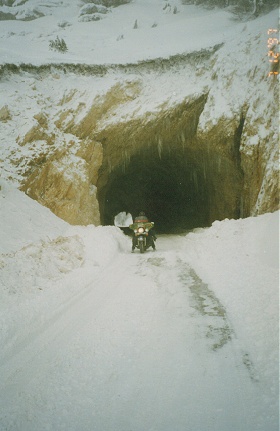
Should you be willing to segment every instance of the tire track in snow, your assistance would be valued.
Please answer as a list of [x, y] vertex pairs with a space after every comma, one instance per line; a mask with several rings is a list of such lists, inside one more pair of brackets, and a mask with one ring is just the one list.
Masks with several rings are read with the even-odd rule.
[[[213, 341], [211, 347], [213, 351], [220, 349], [227, 343], [232, 340], [233, 330], [228, 320], [226, 310], [214, 293], [198, 276], [193, 269], [184, 264], [184, 265], [179, 275], [179, 278], [184, 285], [187, 282], [191, 294], [191, 305], [200, 315], [205, 316], [207, 323], [204, 324], [207, 326], [205, 337]], [[185, 277], [186, 272], [188, 275], [187, 281]], [[182, 265], [182, 261], [178, 262]], [[191, 277], [191, 285], [189, 280]]]
[[[235, 348], [236, 335], [233, 327], [227, 314], [227, 310], [206, 283], [203, 282], [194, 270], [187, 263], [182, 260], [182, 256], [180, 250], [173, 253], [172, 265], [168, 264], [168, 260], [170, 261], [170, 252], [157, 253], [157, 255], [143, 257], [142, 265], [149, 265], [154, 268], [154, 277], [159, 285], [171, 295], [178, 295], [180, 291], [186, 293], [190, 293], [188, 296], [189, 300], [189, 304], [196, 312], [192, 313], [194, 325], [198, 325], [201, 338], [206, 342], [210, 341], [209, 348], [214, 352], [223, 348], [227, 343], [231, 343], [231, 347], [234, 351], [235, 361], [236, 368], [244, 368], [252, 382], [257, 383], [259, 379], [252, 360], [249, 353]], [[173, 282], [169, 282], [165, 272], [163, 277], [159, 274], [163, 269], [173, 272]], [[174, 280], [177, 276], [181, 286], [172, 293], [174, 289]], [[177, 245], [180, 245], [180, 241], [177, 237]], [[168, 259], [164, 256], [168, 254]]]
[[[236, 377], [237, 388], [242, 388], [244, 385], [244, 376], [250, 379], [257, 391], [256, 385], [259, 381], [259, 377], [255, 369], [253, 361], [250, 356], [249, 352], [244, 352], [238, 345], [238, 341], [233, 327], [227, 314], [227, 310], [206, 283], [203, 282], [191, 266], [182, 259], [182, 255], [179, 251], [174, 253], [173, 262], [173, 266], [168, 265], [167, 260], [170, 260], [170, 254], [167, 259], [161, 253], [159, 256], [148, 258], [146, 262], [159, 269], [168, 269], [176, 272], [181, 285], [178, 289], [188, 294], [189, 304], [195, 311], [192, 315], [193, 318], [192, 323], [200, 328], [198, 335], [214, 354], [228, 345], [227, 352], [224, 354], [226, 359], [232, 356], [232, 365], [233, 373]], [[245, 402], [240, 404], [242, 410], [247, 403], [246, 396], [242, 389], [238, 389], [238, 396]], [[243, 410], [244, 421], [243, 425], [246, 430], [247, 416], [246, 411]], [[160, 280], [158, 274], [156, 277], [160, 285], [163, 279], [163, 286], [167, 280], [166, 276]], [[257, 415], [258, 408], [255, 405], [252, 407], [253, 415]], [[262, 424], [257, 424], [256, 429], [262, 429]], [[172, 288], [167, 288], [171, 292], [174, 288], [174, 284]]]
[[205, 341], [210, 341], [210, 349], [213, 351], [220, 349], [230, 341], [234, 335], [234, 331], [228, 319], [226, 310], [220, 301], [213, 292], [209, 288], [207, 284], [202, 281], [193, 269], [186, 263], [181, 258], [180, 252], [167, 253], [163, 253], [151, 256], [150, 255], [141, 256], [139, 260], [138, 273], [144, 275], [148, 274], [154, 278], [159, 288], [165, 292], [169, 298], [175, 295], [183, 302], [188, 304], [195, 312], [191, 312], [194, 325], [199, 325], [203, 337]]
[[[225, 344], [231, 341], [234, 332], [229, 322], [225, 308], [215, 295], [188, 264], [183, 262], [176, 251], [171, 260], [172, 264], [168, 263], [163, 254], [157, 256], [147, 257], [140, 261], [142, 266], [142, 272], [147, 273], [147, 267], [153, 268], [153, 276], [156, 280], [158, 285], [170, 295], [180, 295], [183, 293], [187, 294], [191, 307], [196, 310], [196, 314], [203, 316], [205, 338], [211, 340], [211, 349], [215, 351], [222, 348]], [[175, 280], [180, 280], [177, 286]], [[164, 270], [164, 276], [160, 273]], [[168, 256], [170, 261], [170, 252]]]

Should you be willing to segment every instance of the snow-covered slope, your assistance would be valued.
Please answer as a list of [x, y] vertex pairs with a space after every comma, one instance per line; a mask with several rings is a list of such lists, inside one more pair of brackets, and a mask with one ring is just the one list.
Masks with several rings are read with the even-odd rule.
[[50, 210], [42, 206], [32, 199], [26, 199], [26, 196], [8, 183], [4, 181], [0, 181], [0, 198], [1, 202], [0, 209], [0, 214], [2, 226], [8, 227], [2, 230], [1, 237], [0, 252], [3, 253], [13, 252], [24, 246], [40, 240], [52, 239], [62, 234], [67, 230], [68, 224], [62, 220], [57, 218]]
[[[67, 62], [68, 63], [85, 63], [89, 64], [120, 63], [124, 64], [155, 57], [167, 57], [176, 53], [191, 52], [207, 47], [211, 47], [227, 38], [231, 38], [242, 30], [244, 25], [234, 21], [228, 12], [215, 10], [211, 11], [192, 6], [182, 5], [180, 1], [174, 0], [168, 2], [160, 0], [134, 0], [133, 2], [109, 9], [108, 13], [101, 15], [101, 20], [97, 21], [81, 22], [80, 8], [81, 1], [52, 1], [48, 6], [40, 0], [30, 0], [19, 8], [26, 10], [36, 7], [44, 16], [31, 21], [1, 21], [0, 37], [2, 42], [2, 48], [0, 54], [0, 63], [30, 63], [34, 64]], [[68, 49], [65, 53], [50, 50], [49, 45], [50, 41], [57, 38], [64, 39]], [[176, 6], [178, 13], [173, 13]], [[11, 11], [16, 8], [5, 8]], [[138, 27], [134, 29], [136, 20]]]

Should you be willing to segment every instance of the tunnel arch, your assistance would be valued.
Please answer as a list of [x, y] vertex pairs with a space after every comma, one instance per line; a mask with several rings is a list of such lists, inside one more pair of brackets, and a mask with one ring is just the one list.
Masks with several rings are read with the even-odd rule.
[[110, 174], [108, 181], [101, 194], [101, 205], [100, 209], [102, 224], [108, 225], [113, 224], [114, 216], [123, 211], [131, 213], [134, 218], [141, 211], [145, 211], [150, 220], [155, 222], [158, 233], [179, 233], [197, 227], [209, 226], [215, 220], [230, 217], [236, 218], [240, 216], [240, 202], [238, 192], [241, 179], [240, 173], [234, 167], [230, 160], [215, 153], [210, 155], [200, 150], [190, 149], [184, 150], [176, 148], [172, 151], [163, 151], [160, 155], [155, 149], [151, 147], [136, 153], [131, 157], [128, 166], [119, 166]]
[[158, 231], [164, 233], [180, 232], [197, 227], [210, 226], [213, 221], [244, 216], [242, 211], [243, 175], [240, 160], [240, 141], [244, 119], [223, 120], [208, 134], [197, 133], [198, 122], [207, 99], [207, 93], [187, 103], [185, 101], [171, 110], [163, 111], [156, 117], [148, 120], [141, 118], [132, 121], [116, 124], [101, 131], [96, 137], [103, 145], [103, 162], [99, 172], [97, 187], [101, 225], [112, 225], [115, 215], [124, 211], [131, 213], [134, 218], [140, 210], [145, 211], [151, 220], [155, 222]]

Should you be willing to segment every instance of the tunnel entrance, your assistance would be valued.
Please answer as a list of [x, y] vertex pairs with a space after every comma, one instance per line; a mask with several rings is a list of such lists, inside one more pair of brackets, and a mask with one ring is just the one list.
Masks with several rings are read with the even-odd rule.
[[103, 225], [113, 225], [115, 215], [125, 211], [135, 217], [141, 211], [145, 211], [149, 219], [155, 223], [156, 231], [160, 233], [178, 233], [198, 227], [206, 227], [211, 225], [213, 221], [228, 218], [238, 218], [244, 216], [242, 207], [243, 177], [239, 152], [243, 123], [239, 118], [228, 121], [222, 119], [208, 134], [197, 133], [198, 122], [207, 100], [207, 93], [195, 99], [176, 105], [172, 110], [160, 111], [157, 117], [145, 119], [141, 117], [124, 123], [117, 123], [100, 131], [96, 136], [97, 141], [102, 142], [103, 152], [103, 162], [99, 172], [97, 185], [100, 220]]
[[144, 211], [151, 221], [154, 221], [158, 232], [178, 232], [198, 226], [207, 225], [209, 217], [208, 186], [202, 174], [193, 164], [192, 160], [184, 160], [176, 155], [172, 157], [166, 154], [161, 157], [150, 154], [133, 156], [125, 172], [115, 172], [106, 193], [104, 209], [104, 224], [112, 224], [113, 217], [120, 211], [130, 212], [134, 218], [140, 211]]
[[214, 220], [229, 217], [237, 218], [240, 214], [240, 198], [238, 190], [240, 183], [240, 175], [232, 163], [227, 159], [213, 153], [210, 155], [200, 150], [192, 149], [177, 149], [165, 151], [160, 155], [155, 148], [151, 147], [131, 156], [129, 165], [116, 168], [110, 175], [106, 185], [100, 193], [100, 209], [102, 222], [106, 225], [113, 224], [114, 217], [120, 212], [130, 212], [134, 218], [140, 211], [144, 211], [150, 220], [155, 222], [157, 233], [179, 233], [193, 228], [210, 226]]

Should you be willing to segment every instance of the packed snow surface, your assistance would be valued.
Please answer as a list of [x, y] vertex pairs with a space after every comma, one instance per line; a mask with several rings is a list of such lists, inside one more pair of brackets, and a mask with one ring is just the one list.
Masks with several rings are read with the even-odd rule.
[[0, 223], [5, 226], [1, 245], [0, 340], [0, 428], [4, 430], [32, 431], [39, 430], [136, 430], [249, 431], [278, 430], [278, 212], [253, 218], [215, 222], [211, 228], [199, 229], [182, 236], [158, 236], [156, 252], [132, 253], [130, 240], [116, 227], [73, 227], [55, 217], [51, 212], [9, 185], [1, 183]]

